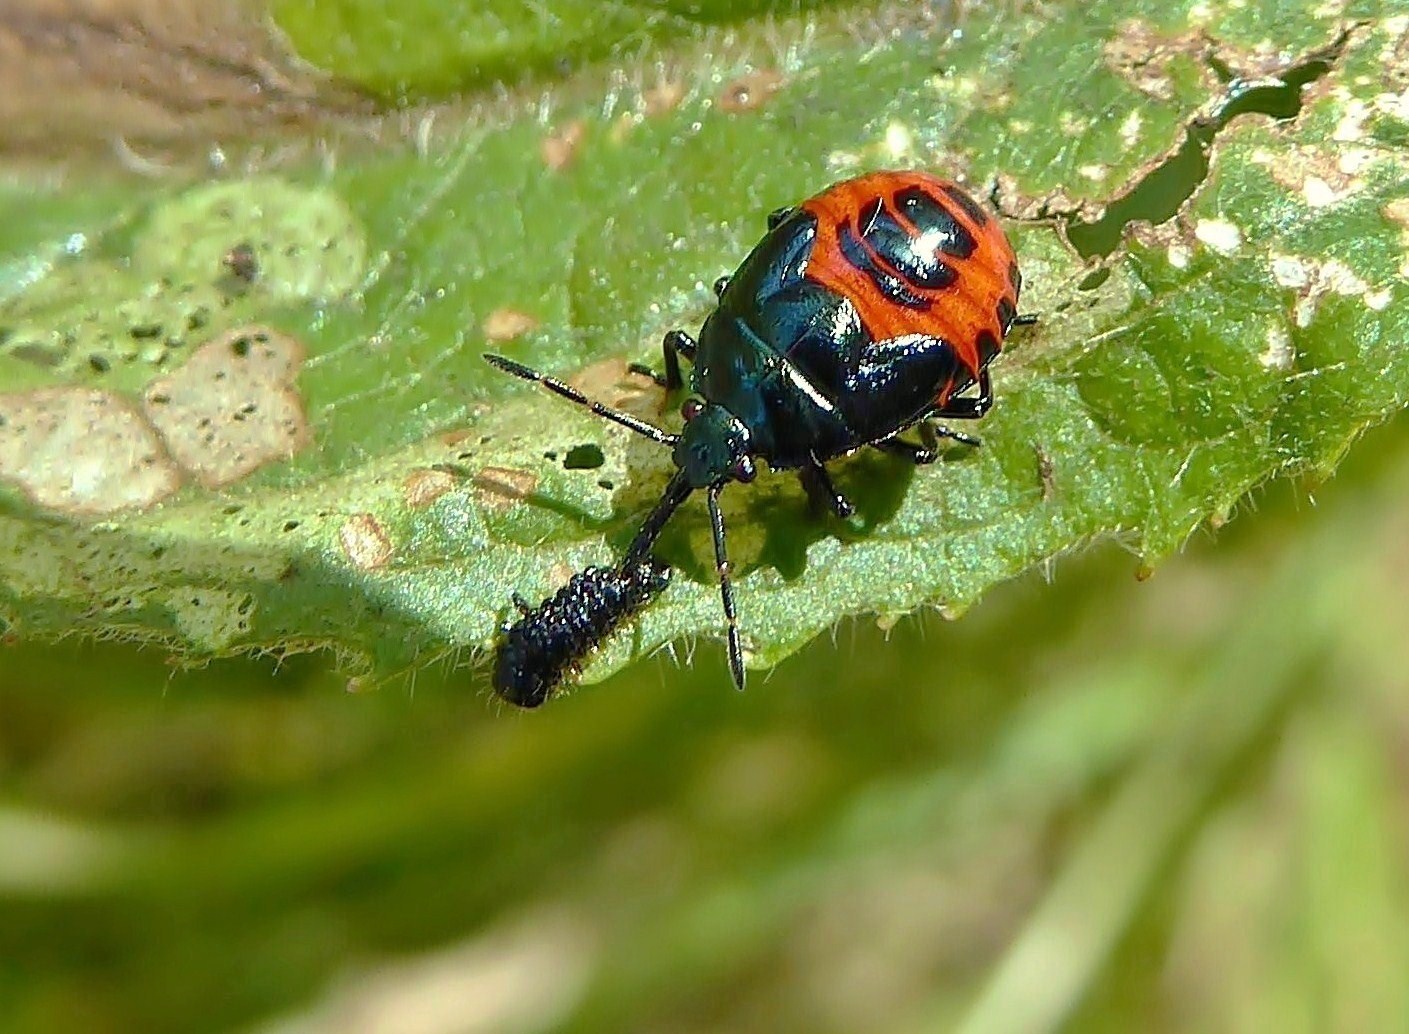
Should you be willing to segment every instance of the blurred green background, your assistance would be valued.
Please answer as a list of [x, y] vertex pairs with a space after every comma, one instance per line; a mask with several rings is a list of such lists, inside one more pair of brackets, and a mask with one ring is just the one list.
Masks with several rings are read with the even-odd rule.
[[[496, 704], [470, 658], [452, 656], [389, 688], [355, 693], [325, 653], [175, 667], [162, 649], [112, 643], [0, 644], [0, 1031], [31, 1032], [714, 1032], [1232, 1032], [1409, 1031], [1409, 457], [1409, 430], [1402, 418], [1365, 435], [1331, 481], [1271, 481], [1148, 577], [1130, 544], [1106, 539], [998, 587], [955, 623], [928, 611], [883, 630], [873, 618], [849, 620], [734, 694], [717, 641], [691, 641], [527, 715]], [[316, 88], [320, 106], [348, 117], [465, 92], [484, 105], [463, 118], [492, 120], [553, 80], [569, 95], [606, 62], [645, 64], [661, 41], [686, 40], [702, 77], [740, 20], [867, 5], [660, 2], [551, 5], [563, 24], [545, 29], [524, 4], [414, 5], [386, 36], [387, 5], [280, 0], [268, 9], [301, 55], [343, 78]], [[248, 111], [238, 91], [175, 112], [218, 137], [242, 129], [269, 152], [307, 129], [300, 85], [245, 56], [266, 88]], [[139, 182], [155, 173], [135, 148], [86, 150], [80, 104], [72, 139], [9, 124], [5, 156], [11, 221], [44, 220], [17, 201], [36, 181], [29, 163], [113, 161]], [[139, 103], [124, 124], [159, 154], [186, 155], [193, 140]], [[98, 213], [132, 187], [101, 176], [83, 204]], [[24, 2], [79, 38], [86, 23], [59, 3]], [[0, 43], [34, 38], [33, 25], [0, 10]], [[765, 19], [761, 46], [785, 52], [792, 29]], [[1007, 8], [975, 8], [968, 26], [1000, 25]], [[344, 163], [385, 140], [338, 141]]]
[[1130, 556], [1109, 543], [996, 591], [961, 622], [905, 620], [887, 637], [867, 622], [844, 625], [739, 695], [731, 691], [716, 643], [701, 643], [691, 667], [651, 661], [529, 714], [506, 712], [467, 671], [423, 671], [412, 690], [350, 694], [316, 657], [171, 674], [159, 654], [116, 647], [9, 648], [0, 688], [0, 1026], [7, 1030], [512, 1031], [1393, 1031], [1409, 1017], [1409, 887], [1406, 883], [1409, 574], [1409, 430], [1400, 422], [1367, 438], [1334, 481], [1315, 492], [1281, 483], [1258, 496], [1252, 510], [1139, 583]]

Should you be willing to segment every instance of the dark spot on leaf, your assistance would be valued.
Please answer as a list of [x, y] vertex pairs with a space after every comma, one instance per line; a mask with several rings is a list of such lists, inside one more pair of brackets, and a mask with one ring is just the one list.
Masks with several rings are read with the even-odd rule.
[[10, 354], [16, 358], [34, 365], [49, 368], [59, 366], [63, 359], [63, 352], [35, 343], [24, 343], [10, 349]]
[[222, 258], [222, 265], [234, 278], [247, 284], [252, 283], [257, 279], [259, 272], [258, 258], [254, 248], [249, 242], [243, 242], [232, 247]]

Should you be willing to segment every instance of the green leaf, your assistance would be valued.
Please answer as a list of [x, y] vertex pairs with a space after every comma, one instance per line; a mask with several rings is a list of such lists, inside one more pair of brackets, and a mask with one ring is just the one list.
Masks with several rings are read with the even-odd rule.
[[[985, 445], [919, 472], [867, 453], [837, 464], [836, 481], [860, 507], [852, 524], [812, 516], [793, 478], [774, 476], [724, 493], [742, 619], [754, 666], [772, 665], [847, 614], [894, 617], [931, 605], [957, 615], [994, 584], [1099, 537], [1120, 536], [1150, 567], [1273, 475], [1328, 475], [1355, 435], [1405, 404], [1405, 111], [1379, 84], [1398, 31], [1377, 6], [1361, 4], [1353, 30], [1295, 4], [1179, 5], [1137, 22], [1133, 2], [971, 23], [959, 39], [902, 4], [661, 35], [677, 89], [626, 63], [626, 77], [584, 72], [536, 104], [465, 124], [453, 107], [426, 110], [414, 144], [356, 145], [317, 167], [294, 164], [212, 184], [72, 185], [29, 193], [0, 236], [0, 457], [0, 612], [20, 635], [72, 633], [160, 641], [185, 661], [250, 650], [335, 649], [357, 670], [385, 677], [459, 648], [488, 646], [515, 590], [537, 599], [581, 565], [612, 559], [658, 495], [671, 469], [664, 451], [493, 371], [477, 358], [492, 348], [580, 382], [607, 401], [664, 421], [659, 395], [623, 374], [625, 360], [656, 361], [663, 331], [697, 326], [712, 304], [708, 283], [732, 268], [761, 236], [763, 215], [855, 170], [898, 164], [963, 172], [976, 185], [996, 180], [1006, 210], [1049, 219], [1010, 224], [1039, 328], [1015, 334], [994, 367], [999, 403], [980, 429]], [[707, 521], [693, 503], [676, 516], [657, 552], [678, 570], [670, 590], [592, 663], [590, 680], [666, 643], [720, 628]], [[385, 81], [474, 82], [476, 59], [417, 27]], [[1067, 244], [1107, 206], [1133, 222], [1119, 248], [1088, 232], [1080, 256]], [[1207, 163], [1156, 170], [1212, 123]], [[369, 32], [401, 33], [375, 5], [344, 5]], [[299, 17], [336, 18], [321, 4]]]
[[635, 52], [648, 42], [687, 43], [696, 26], [731, 23], [825, 6], [822, 0], [618, 0], [606, 4], [593, 0], [561, 0], [530, 4], [517, 0], [491, 0], [474, 4], [447, 5], [430, 0], [333, 0], [271, 0], [273, 18], [302, 56], [344, 79], [387, 98], [430, 97], [468, 89], [482, 89], [534, 77], [544, 77], [589, 60]]

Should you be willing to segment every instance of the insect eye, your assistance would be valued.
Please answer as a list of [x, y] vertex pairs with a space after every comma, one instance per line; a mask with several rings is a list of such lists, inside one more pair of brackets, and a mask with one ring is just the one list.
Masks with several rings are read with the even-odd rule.
[[681, 416], [687, 423], [693, 420], [704, 410], [704, 404], [696, 399], [689, 399], [682, 404], [681, 411]]
[[732, 469], [733, 477], [740, 482], [747, 483], [753, 481], [756, 476], [756, 469], [751, 457], [745, 455], [736, 461]]

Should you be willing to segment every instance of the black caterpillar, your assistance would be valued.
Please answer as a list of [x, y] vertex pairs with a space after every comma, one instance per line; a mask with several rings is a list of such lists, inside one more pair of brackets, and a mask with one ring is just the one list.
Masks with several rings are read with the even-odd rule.
[[542, 705], [567, 673], [576, 674], [585, 656], [667, 587], [672, 569], [649, 555], [613, 568], [589, 567], [573, 576], [559, 591], [533, 610], [517, 593], [512, 599], [521, 616], [517, 622], [505, 625], [496, 651], [493, 688], [500, 697], [521, 707], [532, 708]]

